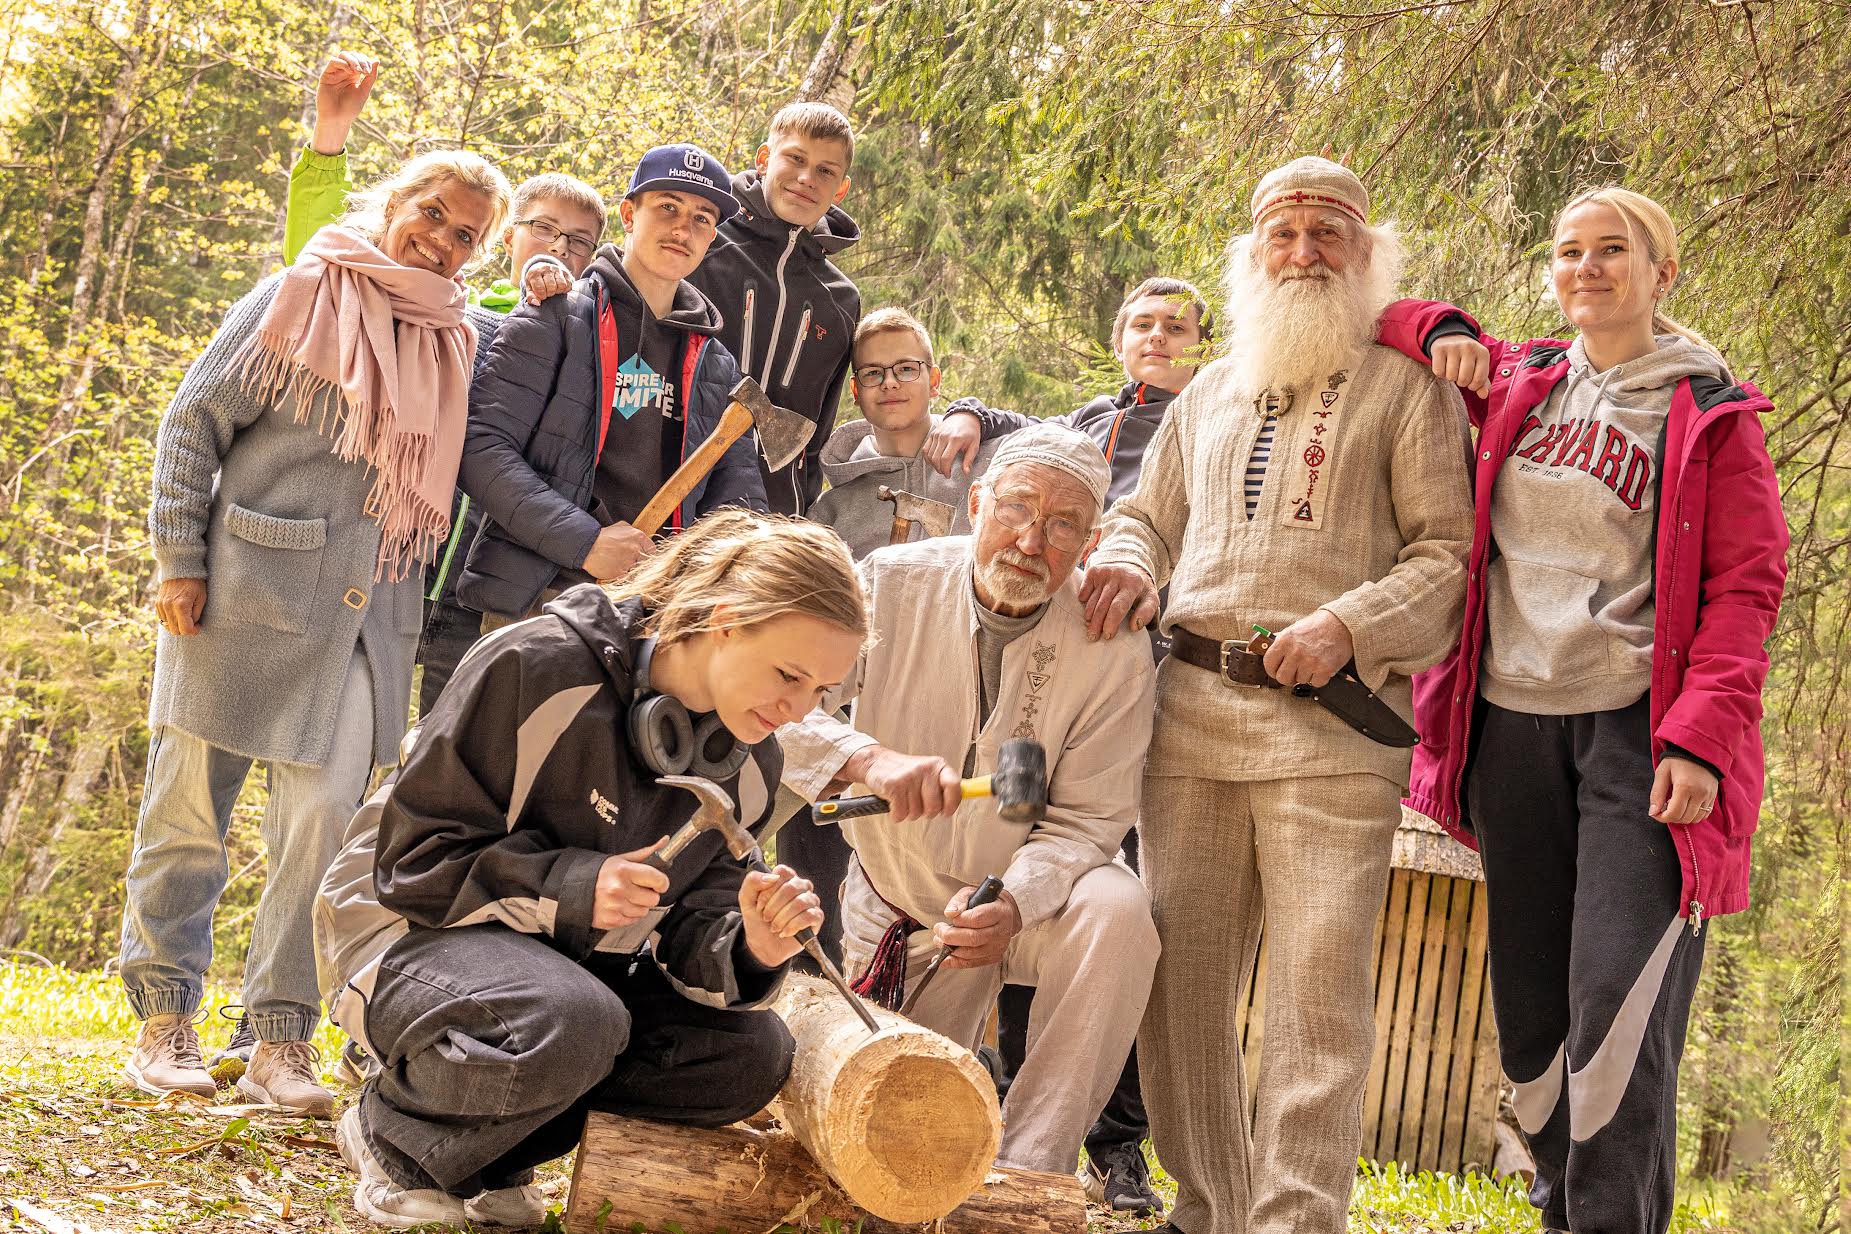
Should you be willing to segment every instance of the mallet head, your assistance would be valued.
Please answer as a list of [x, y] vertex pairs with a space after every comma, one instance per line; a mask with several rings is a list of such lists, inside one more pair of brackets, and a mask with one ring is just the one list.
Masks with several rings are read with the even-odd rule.
[[1044, 746], [1031, 740], [1018, 738], [1005, 742], [999, 750], [996, 765], [991, 776], [991, 790], [1000, 818], [1012, 822], [1034, 822], [1044, 819], [1048, 802], [1047, 761]]

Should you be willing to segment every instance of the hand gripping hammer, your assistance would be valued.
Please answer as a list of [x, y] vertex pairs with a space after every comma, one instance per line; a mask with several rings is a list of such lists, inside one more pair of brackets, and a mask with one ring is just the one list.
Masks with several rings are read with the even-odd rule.
[[[748, 830], [735, 818], [733, 801], [725, 790], [708, 779], [692, 776], [665, 776], [656, 781], [662, 785], [682, 788], [694, 794], [701, 803], [697, 812], [665, 845], [643, 862], [667, 873], [668, 864], [702, 832], [711, 830], [720, 834], [730, 854], [756, 872], [770, 873], [759, 846]], [[882, 1028], [820, 946], [815, 931], [806, 926], [796, 936], [798, 941], [851, 1006], [870, 1032], [879, 1033]]]

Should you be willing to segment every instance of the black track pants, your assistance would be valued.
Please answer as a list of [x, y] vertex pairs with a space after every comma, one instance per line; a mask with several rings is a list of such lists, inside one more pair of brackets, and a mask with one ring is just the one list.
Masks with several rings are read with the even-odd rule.
[[1481, 729], [1467, 781], [1467, 805], [1479, 838], [1488, 887], [1490, 976], [1504, 1071], [1516, 1086], [1515, 1108], [1537, 1165], [1530, 1199], [1541, 1210], [1544, 1226], [1585, 1234], [1663, 1234], [1672, 1216], [1676, 1137], [1676, 1086], [1689, 1009], [1702, 962], [1704, 931], [1679, 916], [1681, 868], [1668, 827], [1647, 814], [1652, 778], [1647, 701], [1623, 709], [1569, 716], [1535, 716], [1481, 703]]

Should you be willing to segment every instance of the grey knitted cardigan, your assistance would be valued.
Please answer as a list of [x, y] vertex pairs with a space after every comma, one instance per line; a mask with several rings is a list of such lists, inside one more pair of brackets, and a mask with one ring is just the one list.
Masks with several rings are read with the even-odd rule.
[[392, 764], [407, 724], [412, 668], [421, 621], [421, 572], [414, 569], [398, 583], [374, 579], [380, 528], [363, 510], [373, 479], [365, 463], [342, 461], [314, 423], [295, 423], [290, 395], [254, 398], [240, 382], [232, 359], [254, 333], [281, 276], [263, 281], [231, 308], [216, 335], [188, 372], [161, 423], [157, 437], [150, 525], [159, 578], [204, 578], [209, 592], [199, 632], [185, 638], [159, 633], [149, 722], [152, 729], [171, 725], [222, 749], [253, 758], [304, 764], [325, 763], [333, 744], [336, 709], [357, 639], [365, 651], [374, 686], [373, 758]]

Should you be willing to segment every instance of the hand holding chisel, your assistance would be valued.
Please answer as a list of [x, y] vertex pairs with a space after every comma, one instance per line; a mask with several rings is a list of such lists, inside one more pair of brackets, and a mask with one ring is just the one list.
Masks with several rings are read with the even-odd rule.
[[[910, 1017], [918, 1001], [946, 959], [955, 953], [957, 948], [944, 944], [934, 955], [917, 984], [900, 1009], [900, 1015]], [[973, 891], [961, 912], [966, 912], [997, 901], [1004, 890], [1002, 880], [995, 875], [985, 877]]]

